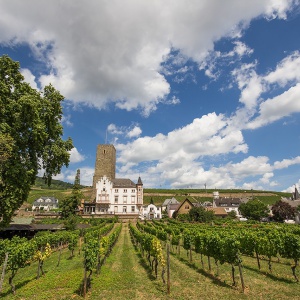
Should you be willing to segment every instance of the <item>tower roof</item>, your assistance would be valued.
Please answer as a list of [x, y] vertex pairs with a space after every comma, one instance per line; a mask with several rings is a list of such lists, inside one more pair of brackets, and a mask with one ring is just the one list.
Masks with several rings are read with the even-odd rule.
[[139, 176], [137, 184], [139, 185], [143, 185], [142, 181], [140, 176]]

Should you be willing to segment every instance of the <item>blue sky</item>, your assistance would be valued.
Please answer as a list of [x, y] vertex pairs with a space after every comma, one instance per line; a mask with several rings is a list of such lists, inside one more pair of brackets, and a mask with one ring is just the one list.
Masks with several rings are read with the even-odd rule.
[[300, 2], [291, 0], [261, 0], [253, 1], [227, 0], [225, 6], [223, 1], [173, 1], [169, 0], [145, 1], [130, 0], [100, 1], [59, 0], [55, 1], [33, 0], [0, 0], [0, 54], [8, 54], [11, 58], [20, 62], [22, 74], [32, 87], [39, 89], [51, 82], [65, 96], [63, 121], [65, 138], [71, 136], [75, 147], [71, 152], [71, 163], [56, 178], [73, 183], [77, 169], [81, 169], [81, 183], [92, 185], [97, 144], [113, 143], [117, 150], [117, 177], [129, 178], [136, 182], [140, 175], [145, 187], [164, 188], [205, 188], [236, 188], [289, 191], [300, 184], [300, 29]]

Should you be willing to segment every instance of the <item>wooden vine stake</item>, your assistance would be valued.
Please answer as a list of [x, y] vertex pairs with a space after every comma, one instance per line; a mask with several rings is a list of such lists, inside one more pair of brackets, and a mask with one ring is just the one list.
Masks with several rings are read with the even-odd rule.
[[171, 245], [167, 244], [167, 293], [169, 296], [170, 292], [170, 246]]
[[240, 275], [241, 283], [243, 292], [244, 294], [245, 288], [244, 280], [243, 276], [242, 267], [241, 260], [238, 254], [238, 266]]
[[84, 270], [84, 274], [83, 287], [83, 298], [86, 298], [87, 286], [87, 270], [85, 266]]

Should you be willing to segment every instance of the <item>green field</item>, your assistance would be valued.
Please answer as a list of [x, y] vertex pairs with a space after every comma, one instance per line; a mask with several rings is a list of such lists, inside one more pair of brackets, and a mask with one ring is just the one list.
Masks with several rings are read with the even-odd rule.
[[[290, 268], [290, 261], [281, 259], [279, 263], [276, 257], [273, 261], [273, 271], [269, 274], [267, 261], [262, 260], [261, 270], [258, 270], [255, 258], [243, 256], [243, 274], [246, 287], [244, 294], [242, 291], [240, 279], [236, 270], [237, 286], [232, 286], [231, 273], [231, 266], [227, 264], [220, 265], [218, 276], [216, 267], [212, 259], [212, 271], [208, 270], [207, 260], [204, 258], [204, 270], [201, 265], [199, 254], [193, 253], [193, 261], [189, 263], [189, 257], [182, 247], [178, 256], [176, 248], [170, 258], [170, 269], [171, 294], [167, 296], [167, 287], [163, 283], [159, 275], [156, 279], [147, 261], [132, 244], [127, 224], [124, 224], [118, 240], [111, 253], [102, 267], [99, 275], [93, 274], [91, 288], [88, 292], [86, 299], [145, 299], [149, 300], [160, 299], [219, 299], [265, 299], [299, 299], [300, 285], [296, 283]], [[18, 272], [14, 281], [16, 285], [16, 296], [11, 295], [8, 279], [9, 273], [6, 275], [2, 292], [0, 296], [1, 299], [38, 299], [83, 299], [80, 292], [83, 275], [83, 256], [76, 249], [74, 258], [70, 258], [70, 251], [65, 248], [59, 268], [57, 266], [58, 252], [54, 252], [44, 263], [44, 269], [47, 273], [42, 277], [36, 280], [37, 263], [33, 263]], [[162, 267], [159, 266], [159, 274]]]

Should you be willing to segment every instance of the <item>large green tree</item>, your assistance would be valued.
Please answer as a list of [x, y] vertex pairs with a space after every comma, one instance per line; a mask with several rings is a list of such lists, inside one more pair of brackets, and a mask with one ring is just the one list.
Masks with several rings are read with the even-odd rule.
[[20, 67], [19, 63], [12, 60], [6, 55], [0, 57], [0, 225], [4, 225], [9, 222], [15, 210], [18, 209], [27, 198], [31, 187], [34, 183], [38, 171], [44, 169], [44, 178], [50, 186], [52, 176], [58, 174], [61, 170], [62, 166], [68, 166], [70, 153], [69, 152], [73, 147], [72, 139], [68, 138], [65, 142], [62, 138], [63, 132], [63, 128], [61, 124], [62, 112], [62, 108], [61, 104], [64, 98], [52, 85], [47, 86], [40, 92], [30, 87], [20, 72]]
[[204, 222], [210, 222], [215, 218], [214, 213], [213, 211], [209, 211], [205, 209], [205, 208], [201, 206], [202, 207], [195, 207], [191, 208], [189, 212], [189, 216], [191, 221]]
[[261, 201], [257, 199], [252, 199], [254, 200], [250, 200], [246, 203], [242, 203], [239, 207], [239, 210], [243, 217], [253, 220], [255, 220], [259, 221], [261, 218], [266, 217], [268, 216], [269, 210], [267, 205]]

